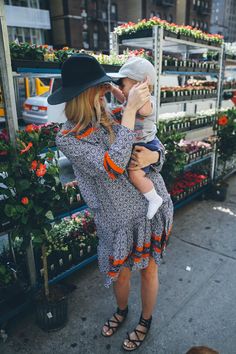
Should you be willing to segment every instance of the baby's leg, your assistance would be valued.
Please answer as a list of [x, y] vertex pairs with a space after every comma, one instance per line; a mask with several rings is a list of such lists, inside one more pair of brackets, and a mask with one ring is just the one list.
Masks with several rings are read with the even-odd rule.
[[129, 176], [130, 180], [135, 187], [143, 194], [151, 191], [154, 187], [154, 186], [152, 182], [148, 177], [147, 179], [145, 172], [141, 169], [140, 169], [136, 171], [129, 170]]
[[140, 169], [141, 170], [133, 171], [129, 170], [129, 176], [132, 183], [144, 196], [149, 202], [147, 217], [148, 219], [152, 219], [161, 205], [163, 201], [162, 199], [157, 193], [152, 182], [146, 175], [144, 171]]

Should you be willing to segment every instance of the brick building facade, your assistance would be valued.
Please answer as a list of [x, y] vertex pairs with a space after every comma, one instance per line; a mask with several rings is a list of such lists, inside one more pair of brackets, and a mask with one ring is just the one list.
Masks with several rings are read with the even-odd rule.
[[[97, 50], [107, 52], [109, 48], [108, 41], [109, 36], [108, 32], [118, 25], [125, 22], [131, 21], [136, 22], [141, 19], [156, 16], [171, 22], [175, 22], [179, 24], [188, 24], [201, 29], [205, 31], [209, 31], [210, 25], [211, 0], [115, 0], [52, 0], [48, 3], [51, 16], [51, 22], [52, 30], [51, 43], [55, 47], [59, 47], [68, 46], [78, 48], [82, 48], [96, 51]], [[108, 14], [110, 12], [110, 22]]]

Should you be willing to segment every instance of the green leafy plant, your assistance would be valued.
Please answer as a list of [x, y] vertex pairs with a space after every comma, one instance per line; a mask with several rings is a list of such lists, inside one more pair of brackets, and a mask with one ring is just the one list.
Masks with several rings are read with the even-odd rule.
[[219, 115], [217, 122], [217, 128], [218, 132], [217, 133], [218, 137], [217, 142], [217, 150], [223, 163], [223, 169], [222, 174], [224, 175], [226, 168], [227, 162], [235, 153], [236, 155], [236, 109], [231, 109], [222, 114]]
[[[1, 174], [0, 181], [1, 184], [0, 191], [5, 202], [4, 212], [10, 221], [13, 228], [13, 239], [17, 237], [21, 239], [23, 247], [26, 247], [32, 239], [34, 245], [42, 248], [42, 252], [44, 265], [44, 275], [45, 293], [47, 297], [49, 296], [47, 272], [46, 242], [48, 234], [52, 227], [52, 222], [54, 219], [54, 210], [62, 203], [66, 194], [59, 179], [59, 168], [54, 151], [50, 149], [51, 140], [45, 139], [45, 126], [41, 127], [30, 125], [23, 130], [17, 133], [16, 150], [9, 143], [9, 154], [7, 162], [3, 165], [0, 165], [0, 170]], [[53, 135], [58, 131], [54, 130]], [[50, 136], [47, 132], [46, 136]]]
[[180, 140], [184, 138], [186, 134], [182, 133], [174, 132], [170, 133], [166, 133], [164, 128], [166, 123], [160, 122], [159, 124], [157, 136], [163, 144], [165, 148], [166, 159], [161, 172], [167, 186], [168, 190], [170, 190], [176, 178], [181, 174], [186, 163], [186, 154], [179, 145]]
[[62, 251], [60, 250], [69, 251], [74, 251], [75, 249], [79, 250], [88, 246], [96, 246], [97, 244], [96, 230], [93, 215], [87, 210], [74, 215], [70, 218], [66, 218], [58, 223], [54, 224], [47, 236], [47, 255], [49, 255], [54, 251]]
[[0, 287], [2, 287], [7, 286], [13, 282], [14, 282], [15, 279], [11, 271], [5, 265], [1, 264], [0, 265]]

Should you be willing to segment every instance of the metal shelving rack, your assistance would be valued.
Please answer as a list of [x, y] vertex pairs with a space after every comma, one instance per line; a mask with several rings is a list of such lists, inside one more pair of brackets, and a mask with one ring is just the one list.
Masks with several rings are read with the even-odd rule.
[[[223, 52], [221, 48], [203, 45], [190, 42], [169, 37], [164, 37], [163, 29], [156, 26], [153, 29], [153, 36], [148, 38], [132, 39], [123, 41], [122, 44], [134, 47], [140, 47], [153, 50], [155, 60], [154, 64], [157, 74], [157, 79], [155, 87], [155, 94], [157, 104], [156, 109], [158, 118], [160, 110], [160, 90], [161, 86], [160, 79], [161, 75], [165, 74], [180, 75], [203, 75], [203, 72], [184, 72], [162, 71], [162, 61], [163, 49], [173, 53], [180, 52], [194, 52], [198, 48], [207, 48], [218, 51], [220, 54], [220, 62], [223, 63]], [[48, 75], [56, 77], [60, 76], [60, 69], [34, 68], [19, 68], [18, 74], [14, 74], [15, 90], [17, 87], [16, 81], [17, 77], [32, 76], [42, 77]], [[80, 263], [63, 272], [48, 282], [55, 283], [63, 279], [92, 262], [97, 258], [97, 255], [93, 255]], [[0, 317], [0, 326], [7, 321], [29, 307], [32, 302], [30, 296], [25, 303], [19, 306]], [[178, 209], [200, 195], [206, 190], [207, 185], [200, 190], [187, 197], [186, 199], [175, 204], [175, 209]], [[113, 33], [111, 33], [110, 40], [110, 47], [112, 51], [118, 53], [119, 51], [119, 46], [117, 36]], [[85, 205], [72, 211], [74, 213], [76, 213], [84, 210], [88, 207]], [[70, 216], [71, 212], [69, 213], [65, 213], [58, 215], [56, 219], [58, 219]], [[216, 106], [219, 107], [221, 98], [220, 92], [218, 91]], [[191, 168], [191, 166], [201, 162], [200, 159], [186, 166], [186, 168]], [[221, 69], [220, 75], [222, 75], [222, 65], [220, 65]]]
[[[218, 75], [217, 97], [210, 99], [215, 101], [216, 114], [220, 107], [222, 96], [222, 81], [223, 71], [224, 49], [223, 45], [219, 47], [197, 43], [164, 35], [164, 29], [158, 26], [153, 26], [152, 32], [152, 36], [143, 38], [133, 38], [121, 40], [121, 43], [119, 43], [117, 34], [111, 32], [110, 39], [110, 52], [114, 52], [115, 54], [119, 54], [119, 49], [120, 45], [135, 48], [143, 48], [148, 50], [152, 50], [154, 58], [154, 65], [157, 75], [156, 84], [154, 88], [154, 94], [156, 98], [156, 111], [157, 125], [161, 105], [167, 105], [183, 103], [187, 104], [191, 102], [195, 102], [196, 100], [192, 100], [182, 101], [163, 103], [160, 104], [161, 88], [161, 76], [166, 74], [171, 75], [188, 75], [201, 76], [205, 74], [210, 75]], [[163, 52], [174, 53], [180, 53], [185, 55], [185, 58], [188, 58], [190, 54], [198, 53], [206, 49], [218, 52], [219, 54], [219, 65], [220, 69], [219, 72], [211, 72], [207, 73], [201, 72], [177, 71], [169, 70], [162, 70]], [[199, 136], [206, 137], [213, 133], [213, 129], [208, 127], [204, 127], [191, 131], [186, 131], [187, 135], [195, 139]], [[214, 180], [216, 157], [216, 150], [214, 146], [211, 157], [211, 180]], [[195, 162], [192, 166], [207, 160], [204, 158]], [[199, 196], [197, 192], [185, 200], [191, 201], [194, 195]], [[205, 101], [209, 99], [205, 99], [199, 98], [197, 101]], [[176, 204], [176, 208], [183, 204], [180, 202]], [[204, 132], [205, 128], [207, 131], [207, 136]], [[201, 190], [205, 191], [206, 187]]]

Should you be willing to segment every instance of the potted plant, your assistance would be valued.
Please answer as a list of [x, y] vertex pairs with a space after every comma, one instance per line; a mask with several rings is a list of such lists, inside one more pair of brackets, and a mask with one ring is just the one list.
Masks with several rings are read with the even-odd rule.
[[23, 301], [24, 287], [23, 283], [18, 279], [16, 270], [12, 268], [8, 261], [8, 263], [6, 264], [1, 264], [0, 262], [0, 298], [4, 300], [7, 304], [11, 306], [15, 306], [19, 304], [19, 303]]
[[[40, 247], [42, 251], [44, 283], [44, 289], [37, 298], [36, 305], [37, 321], [41, 328], [48, 330], [56, 329], [63, 326], [67, 319], [67, 298], [61, 289], [54, 287], [49, 292], [48, 278], [47, 255], [47, 240], [48, 234], [52, 227], [51, 223], [54, 218], [53, 211], [55, 206], [61, 202], [61, 196], [62, 186], [59, 177], [59, 168], [55, 156], [55, 152], [49, 148], [43, 136], [43, 129], [37, 126], [30, 125], [18, 133], [16, 145], [16, 150], [11, 147], [11, 151], [5, 173], [1, 178], [2, 185], [0, 190], [6, 202], [4, 210], [6, 215], [13, 224], [13, 230], [12, 234], [13, 238], [18, 237], [22, 240], [22, 245], [27, 246], [32, 239], [34, 245]], [[42, 150], [48, 150], [42, 155]]]

